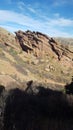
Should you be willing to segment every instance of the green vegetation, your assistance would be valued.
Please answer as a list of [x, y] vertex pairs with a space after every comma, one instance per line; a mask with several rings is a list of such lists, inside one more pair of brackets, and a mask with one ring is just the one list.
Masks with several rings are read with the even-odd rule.
[[18, 54], [18, 52], [12, 48], [9, 49], [11, 50], [9, 50], [11, 55], [14, 56]]

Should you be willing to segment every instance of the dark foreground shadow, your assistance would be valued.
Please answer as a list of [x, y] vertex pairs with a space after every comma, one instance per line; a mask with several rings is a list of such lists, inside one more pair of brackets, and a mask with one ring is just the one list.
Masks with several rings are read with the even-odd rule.
[[66, 93], [69, 94], [73, 94], [73, 80], [72, 78], [72, 82], [68, 85], [65, 86]]
[[47, 89], [41, 86], [35, 87], [34, 90], [31, 86], [30, 84], [28, 84], [28, 88], [24, 91], [21, 90], [17, 88], [12, 90], [8, 91], [4, 99], [5, 103], [3, 114], [3, 126], [1, 130], [73, 130], [73, 97], [67, 96], [68, 95], [61, 93], [63, 92], [56, 91], [50, 90], [52, 89]]

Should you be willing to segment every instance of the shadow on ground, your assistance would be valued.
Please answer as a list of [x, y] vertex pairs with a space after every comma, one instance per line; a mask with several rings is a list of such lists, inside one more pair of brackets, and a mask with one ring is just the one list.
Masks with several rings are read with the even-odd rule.
[[28, 85], [27, 89], [25, 91], [18, 89], [18, 88], [7, 91], [3, 88], [0, 89], [0, 130], [73, 130], [73, 96], [71, 95], [63, 94], [63, 93], [59, 91], [55, 91], [47, 88], [45, 88], [42, 86], [35, 87], [33, 90], [32, 86], [32, 82], [30, 82], [26, 85]]
[[73, 79], [72, 77], [72, 82], [68, 85], [65, 86], [65, 90], [67, 94], [73, 94]]

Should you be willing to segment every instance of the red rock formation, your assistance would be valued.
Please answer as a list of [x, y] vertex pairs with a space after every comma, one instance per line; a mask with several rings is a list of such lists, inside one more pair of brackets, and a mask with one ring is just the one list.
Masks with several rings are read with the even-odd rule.
[[47, 56], [53, 55], [51, 56], [53, 56], [57, 58], [59, 59], [57, 60], [61, 60], [62, 57], [65, 56], [71, 59], [73, 55], [73, 52], [71, 52], [64, 47], [60, 45], [62, 44], [57, 43], [54, 39], [49, 37], [46, 35], [39, 32], [33, 32], [29, 31], [29, 30], [24, 32], [19, 30], [18, 32], [15, 32], [16, 36], [16, 39], [18, 39], [18, 41], [23, 50], [30, 53], [31, 52], [36, 56], [40, 57], [48, 55]]

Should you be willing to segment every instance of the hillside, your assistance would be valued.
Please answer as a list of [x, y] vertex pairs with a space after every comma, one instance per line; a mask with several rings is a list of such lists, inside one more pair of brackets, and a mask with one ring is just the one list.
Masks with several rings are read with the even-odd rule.
[[73, 51], [73, 38], [65, 38], [59, 37], [61, 38], [57, 37], [59, 38], [55, 38], [56, 41], [62, 44], [64, 44], [64, 47], [65, 45], [68, 49], [69, 47], [69, 50]]
[[[44, 84], [49, 84], [49, 86], [55, 87], [60, 86], [60, 88], [71, 81], [73, 74], [73, 50], [71, 49], [70, 48], [70, 44], [66, 46], [62, 43], [46, 35], [39, 32], [33, 32], [29, 31], [29, 30], [24, 32], [20, 30], [16, 32], [15, 31], [15, 35], [2, 28], [0, 28], [0, 84], [4, 85], [7, 88], [11, 88], [18, 86], [22, 86], [24, 89], [25, 83], [26, 82], [32, 80], [35, 82], [41, 83]], [[73, 46], [72, 43], [71, 46]]]

